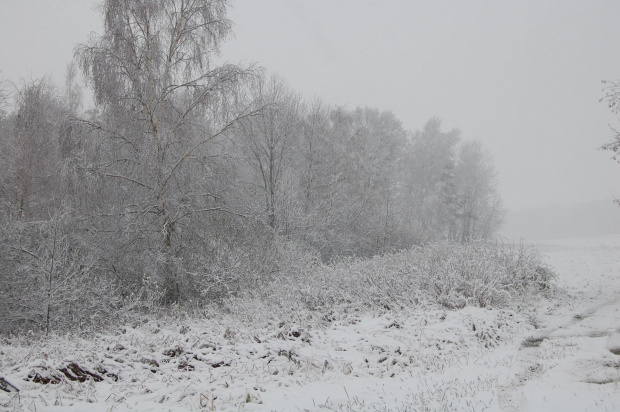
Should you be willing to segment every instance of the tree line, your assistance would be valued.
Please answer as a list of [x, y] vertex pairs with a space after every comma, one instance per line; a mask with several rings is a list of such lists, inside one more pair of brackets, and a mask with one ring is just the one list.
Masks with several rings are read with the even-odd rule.
[[[104, 33], [76, 47], [75, 61], [68, 66], [65, 84], [57, 88], [47, 77], [12, 87], [5, 82], [0, 89], [0, 213], [1, 224], [0, 295], [11, 325], [34, 323], [49, 328], [52, 321], [83, 322], [109, 312], [111, 307], [143, 299], [145, 289], [160, 302], [196, 304], [215, 301], [279, 270], [277, 257], [290, 243], [315, 254], [324, 263], [345, 256], [373, 256], [441, 240], [460, 242], [490, 238], [498, 231], [504, 214], [492, 160], [480, 142], [461, 140], [459, 130], [442, 131], [440, 119], [430, 119], [420, 131], [407, 131], [393, 113], [370, 108], [351, 109], [330, 105], [318, 99], [308, 100], [290, 88], [284, 80], [257, 67], [217, 63], [221, 44], [231, 35], [232, 24], [227, 17], [228, 0], [105, 0], [101, 5]], [[94, 95], [94, 107], [83, 111], [79, 69]], [[82, 308], [89, 308], [87, 320], [83, 319]]]

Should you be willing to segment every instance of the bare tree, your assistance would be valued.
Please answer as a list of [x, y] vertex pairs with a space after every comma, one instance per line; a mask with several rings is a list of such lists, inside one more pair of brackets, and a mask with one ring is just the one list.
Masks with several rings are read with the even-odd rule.
[[441, 120], [432, 117], [425, 125], [423, 129], [412, 134], [410, 140], [405, 157], [405, 163], [404, 197], [409, 204], [408, 218], [409, 230], [414, 238], [414, 242], [423, 242], [445, 238], [451, 219], [450, 209], [454, 200], [451, 194], [451, 189], [453, 185], [453, 174], [455, 163], [455, 148], [460, 138], [460, 132], [456, 129], [445, 132], [441, 130]]
[[57, 167], [60, 159], [58, 135], [59, 127], [63, 117], [63, 107], [55, 89], [46, 78], [25, 84], [16, 93], [16, 112], [9, 120], [9, 129], [3, 147], [9, 156], [4, 167], [12, 172], [4, 182], [12, 210], [12, 215], [19, 220], [36, 218], [48, 216], [50, 206], [57, 201], [59, 178]]
[[75, 62], [72, 62], [67, 65], [65, 76], [65, 86], [63, 91], [64, 96], [63, 97], [70, 113], [76, 113], [82, 109], [83, 101], [83, 93], [78, 81], [78, 69]]
[[326, 258], [334, 253], [338, 248], [339, 240], [334, 235], [337, 230], [337, 217], [342, 215], [341, 210], [345, 203], [343, 200], [344, 194], [342, 190], [344, 154], [341, 150], [341, 137], [336, 131], [331, 117], [335, 111], [316, 97], [308, 106], [303, 120], [301, 136], [298, 143], [295, 160], [299, 181], [299, 201], [300, 207], [298, 228], [299, 232], [297, 237], [305, 244], [317, 249]]
[[[396, 199], [399, 186], [402, 156], [406, 142], [405, 133], [400, 123], [391, 112], [381, 112], [375, 109], [359, 108], [354, 111], [348, 111], [341, 108], [330, 111], [327, 139], [322, 139], [327, 145], [327, 151], [322, 153], [324, 159], [320, 166], [330, 173], [315, 173], [312, 188], [314, 203], [326, 211], [327, 226], [324, 226], [323, 238], [326, 245], [333, 249], [322, 253], [327, 256], [341, 254], [362, 254], [366, 255], [383, 252], [393, 247], [394, 231], [400, 212], [397, 207]], [[318, 123], [312, 127], [320, 134], [325, 129], [317, 118]], [[306, 136], [307, 148], [311, 147]]]
[[287, 197], [294, 195], [291, 188], [287, 191], [284, 185], [285, 179], [291, 179], [293, 164], [293, 151], [298, 144], [298, 140], [301, 133], [302, 113], [303, 108], [298, 94], [290, 90], [284, 81], [275, 75], [268, 78], [262, 76], [252, 84], [252, 98], [261, 114], [240, 122], [238, 128], [248, 161], [254, 175], [253, 182], [247, 182], [258, 188], [264, 201], [268, 225], [273, 229], [278, 231], [287, 227], [286, 211]]
[[[4, 80], [0, 80], [0, 161], [5, 166], [0, 169], [0, 182], [7, 182], [10, 178], [12, 171], [7, 165], [12, 164], [12, 157], [10, 154], [10, 144], [8, 136], [12, 135], [11, 127], [6, 118], [9, 108], [10, 95], [8, 82]], [[11, 208], [9, 198], [12, 191], [11, 186], [6, 184], [0, 184], [0, 215], [3, 211], [8, 215]]]
[[[79, 47], [77, 55], [84, 73], [94, 90], [96, 103], [101, 108], [102, 118], [88, 122], [94, 131], [107, 140], [108, 147], [97, 169], [101, 176], [114, 180], [124, 193], [111, 208], [124, 219], [122, 230], [130, 226], [136, 229], [126, 238], [130, 241], [140, 239], [149, 250], [154, 250], [157, 263], [156, 271], [164, 283], [168, 303], [180, 300], [180, 281], [174, 268], [175, 238], [181, 240], [176, 231], [184, 220], [198, 213], [205, 213], [222, 208], [204, 200], [209, 195], [186, 185], [191, 181], [187, 174], [200, 169], [208, 175], [210, 153], [206, 146], [216, 138], [225, 134], [236, 121], [250, 114], [250, 108], [243, 105], [242, 80], [253, 72], [234, 65], [213, 66], [214, 59], [219, 53], [221, 42], [231, 35], [231, 24], [227, 17], [228, 0], [168, 0], [158, 1], [126, 0], [105, 0], [101, 6], [104, 17], [104, 34]], [[154, 234], [160, 238], [156, 249], [150, 239]]]
[[[605, 101], [608, 105], [608, 106], [614, 114], [620, 114], [620, 82], [609, 81], [603, 80], [604, 87], [602, 91], [606, 94], [599, 101]], [[609, 150], [615, 153], [613, 157], [615, 160], [620, 161], [620, 133], [612, 127], [613, 134], [612, 141], [602, 146], [602, 150]]]
[[458, 159], [454, 170], [457, 205], [456, 214], [457, 220], [455, 229], [456, 231], [453, 235], [454, 239], [463, 242], [475, 239], [485, 239], [493, 235], [501, 226], [504, 214], [501, 200], [497, 192], [497, 175], [491, 157], [479, 141], [468, 141], [461, 144]]
[[10, 101], [10, 92], [9, 83], [5, 80], [0, 78], [0, 122], [5, 117], [9, 109]]
[[[603, 91], [606, 95], [599, 101], [605, 101], [614, 114], [620, 114], [620, 82], [607, 81], [603, 81], [604, 86]], [[620, 163], [620, 131], [610, 126], [613, 133], [611, 142], [608, 143], [602, 146], [601, 149], [610, 151], [614, 153], [612, 158]], [[616, 199], [615, 202], [620, 205], [620, 199]]]
[[73, 132], [68, 127], [70, 110], [53, 85], [46, 78], [26, 83], [15, 92], [15, 108], [0, 123], [3, 132], [0, 147], [3, 163], [0, 182], [1, 203], [0, 220], [0, 300], [4, 305], [4, 315], [0, 323], [0, 330], [22, 327], [40, 328], [49, 333], [53, 326], [75, 325], [80, 320], [88, 319], [115, 300], [115, 296], [104, 296], [107, 286], [114, 288], [113, 283], [97, 281], [96, 256], [84, 244], [81, 223], [84, 215], [78, 214], [74, 203], [86, 195], [84, 191], [68, 192], [69, 181], [67, 163], [74, 154], [72, 147]]

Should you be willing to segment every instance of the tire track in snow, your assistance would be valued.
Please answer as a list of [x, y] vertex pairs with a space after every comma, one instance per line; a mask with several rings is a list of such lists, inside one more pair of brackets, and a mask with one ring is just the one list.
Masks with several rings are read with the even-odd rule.
[[610, 329], [593, 329], [587, 332], [571, 332], [570, 328], [597, 314], [600, 310], [620, 303], [620, 297], [590, 307], [573, 316], [567, 321], [555, 327], [543, 329], [537, 334], [523, 340], [519, 349], [517, 360], [522, 365], [521, 372], [517, 374], [505, 385], [498, 385], [498, 403], [503, 412], [515, 412], [527, 410], [527, 400], [523, 392], [523, 388], [527, 382], [541, 375], [546, 371], [541, 365], [539, 346], [545, 339], [580, 337], [601, 337], [620, 332], [620, 328]]
[[551, 328], [545, 328], [535, 335], [527, 338], [521, 343], [522, 347], [538, 347], [542, 341], [546, 339], [559, 338], [576, 337], [580, 336], [599, 337], [618, 332], [620, 328], [609, 330], [593, 330], [588, 333], [567, 333], [555, 334], [560, 330], [564, 331], [588, 318], [590, 318], [600, 310], [607, 307], [620, 303], [620, 298], [616, 298], [616, 299], [593, 306], [575, 315], [568, 321], [558, 326]]

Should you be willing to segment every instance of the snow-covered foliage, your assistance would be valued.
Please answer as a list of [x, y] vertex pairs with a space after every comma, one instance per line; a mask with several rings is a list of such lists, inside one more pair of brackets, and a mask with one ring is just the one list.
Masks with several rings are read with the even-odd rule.
[[[101, 3], [105, 31], [77, 47], [77, 59], [96, 100], [94, 109], [81, 113], [74, 66], [69, 66], [65, 93], [60, 93], [48, 79], [30, 82], [17, 89], [14, 109], [0, 116], [0, 292], [6, 311], [0, 330], [60, 329], [99, 323], [110, 313], [150, 301], [196, 308], [253, 293], [266, 294], [274, 283], [284, 288], [305, 284], [303, 291], [295, 291], [304, 307], [327, 306], [337, 302], [387, 307], [421, 302], [432, 292], [446, 306], [504, 304], [512, 285], [485, 283], [470, 277], [490, 268], [445, 260], [440, 247], [375, 259], [371, 257], [434, 242], [491, 239], [501, 223], [503, 214], [492, 163], [480, 144], [460, 144], [459, 131], [442, 132], [440, 120], [432, 118], [420, 132], [407, 132], [393, 113], [370, 108], [348, 109], [305, 100], [281, 79], [269, 77], [255, 66], [217, 65], [216, 57], [233, 24], [227, 18], [228, 0], [169, 0], [151, 4], [135, 0], [111, 0]], [[359, 292], [341, 292], [355, 284]], [[489, 272], [493, 282], [502, 276]], [[441, 267], [426, 261], [437, 258]]]
[[539, 293], [550, 288], [554, 276], [535, 248], [511, 244], [473, 242], [465, 244], [439, 243], [367, 259], [340, 259], [328, 265], [322, 264], [318, 258], [310, 253], [302, 251], [290, 244], [285, 244], [279, 254], [279, 272], [267, 280], [260, 280], [250, 283], [237, 294], [225, 300], [224, 304], [230, 311], [254, 321], [274, 313], [281, 313], [286, 316], [304, 311], [318, 311], [329, 317], [333, 313], [359, 310], [396, 309], [422, 307], [441, 307], [452, 309], [468, 306], [487, 307], [507, 307], [524, 294]]
[[[615, 410], [620, 401], [616, 386], [620, 379], [617, 353], [620, 340], [615, 324], [620, 321], [617, 274], [620, 238], [616, 237], [598, 241], [558, 242], [539, 245], [550, 258], [530, 259], [517, 253], [521, 247], [497, 254], [513, 271], [529, 275], [526, 262], [554, 263], [562, 289], [545, 289], [545, 294], [533, 294], [544, 278], [530, 278], [514, 290], [530, 290], [522, 298], [513, 297], [508, 308], [466, 306], [452, 311], [431, 300], [413, 307], [388, 309], [376, 303], [361, 304], [361, 299], [332, 305], [330, 313], [283, 301], [279, 310], [274, 303], [285, 297], [277, 290], [271, 299], [256, 300], [253, 318], [248, 304], [235, 313], [232, 302], [190, 317], [182, 308], [162, 308], [155, 312], [119, 319], [117, 327], [67, 334], [4, 336], [0, 341], [0, 409], [12, 411], [189, 411], [193, 410], [248, 411], [328, 410], [337, 411], [478, 411]], [[375, 270], [385, 270], [399, 258], [406, 262], [405, 253], [370, 260]], [[370, 261], [335, 263], [361, 271]], [[447, 255], [448, 246], [438, 244], [427, 256]], [[490, 250], [479, 245], [466, 253], [484, 257]], [[318, 261], [305, 274], [317, 273]], [[308, 267], [309, 262], [296, 261], [300, 267]], [[460, 255], [450, 252], [454, 262]]]
[[[337, 382], [343, 378], [356, 379], [412, 378], [412, 373], [437, 377], [489, 349], [511, 341], [532, 326], [527, 316], [511, 310], [483, 309], [478, 306], [505, 305], [519, 299], [518, 292], [541, 290], [531, 277], [542, 264], [534, 250], [510, 248], [500, 244], [471, 243], [466, 245], [437, 244], [369, 259], [342, 259], [325, 266], [316, 256], [290, 243], [281, 243], [275, 257], [280, 270], [266, 279], [239, 276], [228, 279], [231, 296], [206, 307], [197, 305], [191, 317], [189, 307], [168, 308], [155, 306], [158, 292], [156, 284], [145, 283], [142, 297], [117, 314], [115, 328], [103, 324], [78, 334], [56, 335], [44, 339], [36, 333], [6, 337], [0, 347], [4, 377], [23, 391], [0, 393], [0, 405], [17, 410], [37, 408], [81, 409], [86, 401], [100, 405], [157, 410], [173, 405], [181, 410], [226, 410], [266, 403], [272, 393], [322, 382]], [[494, 379], [475, 377], [460, 386], [453, 382], [450, 394], [427, 387], [422, 394], [407, 398], [412, 406], [448, 405], [446, 396], [470, 396], [480, 391], [490, 393]], [[342, 400], [327, 395], [320, 407], [339, 410]], [[364, 401], [356, 395], [347, 401], [364, 411]], [[482, 278], [492, 286], [483, 289], [475, 278]], [[474, 306], [457, 312], [448, 309], [467, 305]], [[300, 392], [298, 402], [309, 394]], [[490, 290], [505, 298], [500, 301]], [[349, 390], [358, 392], [354, 384]]]
[[[440, 306], [449, 309], [476, 306], [508, 307], [524, 294], [539, 293], [550, 287], [553, 274], [533, 248], [510, 244], [475, 242], [464, 244], [440, 243], [370, 258], [341, 258], [325, 265], [316, 254], [291, 242], [279, 242], [275, 248], [262, 248], [270, 262], [263, 265], [274, 269], [269, 273], [256, 272], [249, 262], [258, 260], [239, 254], [224, 254], [210, 266], [208, 274], [195, 273], [193, 280], [197, 298], [186, 302], [182, 307], [185, 311], [201, 313], [225, 309], [249, 321], [267, 320], [275, 313], [288, 317], [311, 311], [330, 317], [334, 313]], [[20, 250], [9, 248], [5, 259], [20, 262], [5, 279], [0, 294], [4, 301], [5, 315], [0, 321], [0, 331], [74, 330], [101, 326], [105, 323], [114, 323], [119, 317], [156, 310], [162, 304], [164, 292], [160, 284], [145, 274], [140, 288], [135, 292], [130, 288], [125, 291], [126, 285], [93, 275], [97, 262], [88, 255], [78, 253], [80, 249], [66, 227], [67, 220], [58, 219], [51, 223], [40, 223], [36, 233], [45, 235], [45, 242], [40, 242], [27, 231], [19, 238]]]

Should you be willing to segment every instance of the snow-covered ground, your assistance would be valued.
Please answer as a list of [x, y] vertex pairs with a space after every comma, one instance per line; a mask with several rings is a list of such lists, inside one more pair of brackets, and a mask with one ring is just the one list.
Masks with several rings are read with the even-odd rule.
[[0, 375], [20, 389], [20, 393], [0, 391], [0, 410], [75, 411], [184, 411], [188, 410], [247, 411], [307, 411], [322, 410], [349, 411], [609, 411], [620, 410], [620, 355], [620, 320], [620, 235], [599, 238], [542, 242], [537, 243], [558, 273], [560, 290], [545, 298], [533, 297], [514, 310], [467, 308], [455, 311], [435, 309], [365, 313], [338, 313], [314, 318], [305, 314], [298, 324], [274, 320], [271, 324], [251, 326], [231, 318], [171, 321], [145, 318], [108, 335], [56, 337], [38, 341], [34, 337], [0, 341]]

